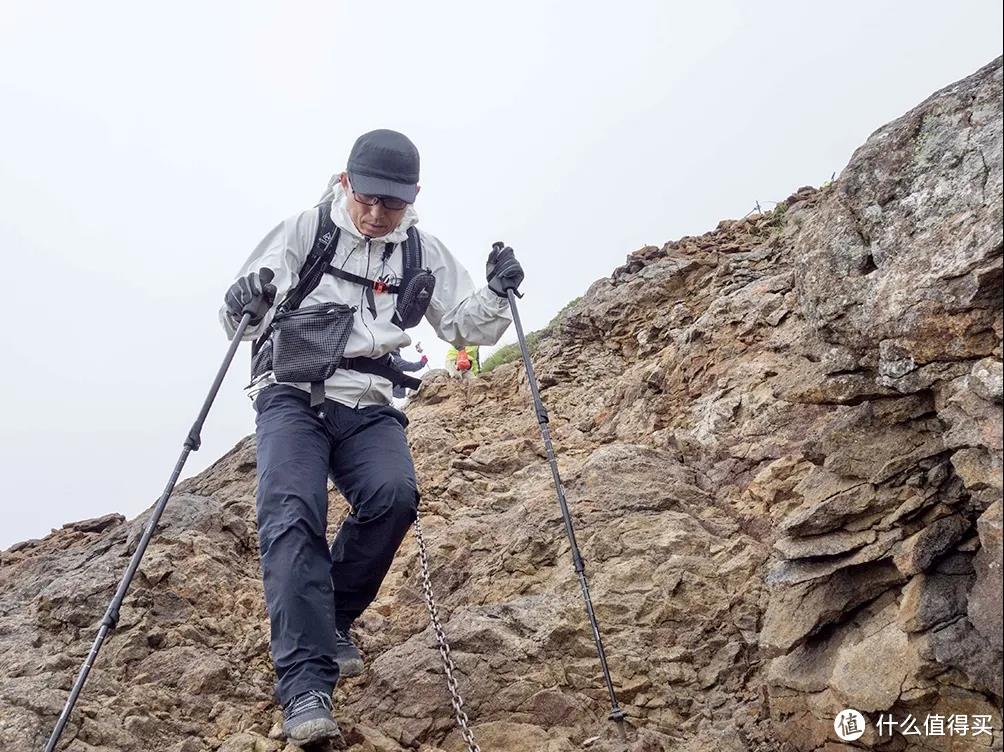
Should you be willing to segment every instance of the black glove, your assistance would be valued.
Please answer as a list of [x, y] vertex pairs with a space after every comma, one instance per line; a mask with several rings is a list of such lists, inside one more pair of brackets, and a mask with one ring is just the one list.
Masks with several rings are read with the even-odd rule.
[[489, 288], [497, 295], [503, 298], [507, 298], [507, 291], [511, 289], [519, 297], [518, 287], [524, 279], [524, 273], [521, 266], [515, 257], [512, 249], [501, 242], [495, 242], [486, 265], [486, 274]]
[[225, 302], [229, 315], [235, 320], [239, 321], [245, 313], [251, 313], [250, 326], [260, 323], [274, 301], [276, 294], [276, 287], [270, 284], [274, 277], [274, 272], [268, 268], [263, 268], [258, 272], [252, 272], [233, 283], [225, 295]]

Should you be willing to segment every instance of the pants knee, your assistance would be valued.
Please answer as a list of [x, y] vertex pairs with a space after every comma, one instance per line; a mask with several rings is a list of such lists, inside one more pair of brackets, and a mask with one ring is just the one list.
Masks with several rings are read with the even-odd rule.
[[317, 556], [325, 557], [327, 550], [327, 543], [323, 534], [318, 534], [305, 520], [296, 520], [280, 526], [274, 524], [259, 527], [259, 551], [263, 568], [269, 570], [276, 566], [279, 571], [288, 570], [295, 572], [309, 567]]
[[317, 548], [326, 548], [326, 495], [298, 494], [295, 489], [281, 488], [267, 489], [260, 485], [257, 503], [257, 521], [260, 553], [264, 562], [273, 556], [290, 557], [310, 556]]
[[261, 472], [256, 497], [256, 512], [259, 534], [263, 542], [285, 534], [292, 529], [305, 535], [324, 537], [327, 523], [327, 493], [322, 474], [313, 477], [300, 466], [283, 465], [277, 468], [267, 468]]
[[357, 517], [361, 523], [381, 517], [386, 517], [405, 522], [409, 525], [415, 518], [417, 509], [418, 497], [417, 485], [412, 477], [389, 478], [378, 483], [368, 495], [368, 502], [362, 505], [357, 512]]

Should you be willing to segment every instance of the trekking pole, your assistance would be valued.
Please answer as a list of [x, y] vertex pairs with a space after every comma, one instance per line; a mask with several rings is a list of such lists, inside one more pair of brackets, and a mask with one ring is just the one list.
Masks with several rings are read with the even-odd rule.
[[81, 668], [68, 699], [45, 748], [45, 752], [53, 752], [68, 721], [73, 708], [81, 692], [100, 649], [108, 633], [117, 626], [119, 618], [119, 610], [130, 585], [190, 452], [199, 450], [201, 443], [201, 429], [251, 318], [253, 312], [246, 309], [233, 337], [225, 357], [197, 418], [186, 438], [183, 449], [164, 491], [153, 510], [147, 525], [114, 596], [101, 622], [97, 636]]
[[[540, 397], [536, 379], [517, 308], [514, 290], [508, 289], [507, 294], [519, 343], [540, 430], [546, 450], [568, 541], [569, 541], [574, 568], [578, 578], [605, 682], [612, 708], [608, 718], [616, 722], [623, 741], [627, 738], [625, 725], [626, 713], [619, 706], [611, 678], [599, 628], [591, 600], [584, 562], [577, 544], [573, 525], [560, 477], [548, 427], [549, 417]], [[496, 250], [501, 250], [504, 244], [495, 243]]]

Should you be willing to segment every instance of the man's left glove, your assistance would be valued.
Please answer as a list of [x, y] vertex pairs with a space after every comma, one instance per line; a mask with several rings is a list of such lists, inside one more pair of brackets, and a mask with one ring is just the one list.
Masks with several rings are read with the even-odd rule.
[[518, 288], [524, 278], [524, 273], [511, 248], [500, 242], [496, 242], [488, 258], [486, 266], [486, 274], [489, 288], [499, 297], [507, 298], [507, 291], [511, 289], [519, 297]]

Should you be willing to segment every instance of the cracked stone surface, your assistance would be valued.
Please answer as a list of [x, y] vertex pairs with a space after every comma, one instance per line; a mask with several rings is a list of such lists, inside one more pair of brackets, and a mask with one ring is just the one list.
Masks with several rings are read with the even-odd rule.
[[[433, 373], [408, 408], [434, 585], [476, 738], [485, 752], [836, 751], [833, 715], [852, 703], [874, 723], [879, 712], [991, 715], [996, 737], [954, 739], [952, 750], [1001, 748], [1002, 187], [1001, 60], [933, 95], [870, 137], [831, 186], [800, 189], [770, 214], [723, 221], [711, 232], [637, 250], [610, 277], [596, 281], [541, 339], [534, 358], [617, 692], [633, 729], [625, 745], [605, 717], [609, 708], [521, 365], [505, 364], [483, 379], [458, 383]], [[179, 485], [71, 720], [62, 748], [71, 752], [298, 752], [278, 735], [254, 522], [255, 448], [250, 436], [205, 472]], [[146, 519], [111, 516], [75, 523], [0, 554], [0, 749], [41, 750]], [[368, 670], [337, 687], [336, 712], [351, 752], [460, 752], [436, 644], [423, 603], [416, 540], [408, 536], [375, 605], [356, 625]], [[885, 750], [911, 749], [914, 739], [867, 736], [858, 745]], [[330, 491], [330, 534], [345, 513], [344, 500]]]

